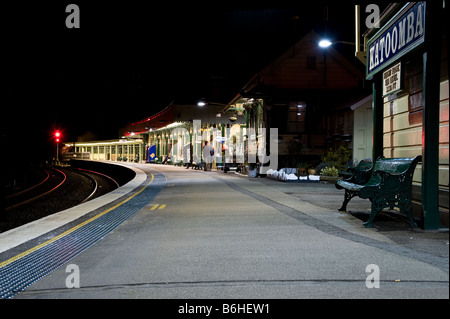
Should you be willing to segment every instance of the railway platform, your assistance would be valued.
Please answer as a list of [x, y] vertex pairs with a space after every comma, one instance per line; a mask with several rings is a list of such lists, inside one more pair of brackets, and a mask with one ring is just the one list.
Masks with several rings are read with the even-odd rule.
[[[182, 167], [127, 163], [136, 173], [135, 179], [117, 190], [58, 215], [0, 236], [0, 298], [35, 299], [72, 298], [153, 299], [229, 299], [376, 298], [448, 298], [448, 232], [430, 232], [410, 228], [406, 220], [378, 218], [373, 229], [366, 229], [356, 214], [336, 212], [344, 195], [331, 184], [290, 184], [262, 178], [250, 178], [221, 172], [188, 170]], [[380, 289], [367, 287], [368, 265], [376, 265], [380, 271]], [[80, 273], [80, 287], [68, 288], [68, 265], [77, 265]], [[368, 214], [369, 202], [355, 198], [349, 209], [360, 214]]]
[[123, 186], [103, 196], [5, 232], [0, 234], [0, 298], [10, 298], [52, 271], [102, 238], [134, 214], [155, 197], [165, 184], [165, 178], [160, 174], [155, 175], [149, 171], [140, 169], [136, 167], [129, 167], [136, 172], [135, 178]]

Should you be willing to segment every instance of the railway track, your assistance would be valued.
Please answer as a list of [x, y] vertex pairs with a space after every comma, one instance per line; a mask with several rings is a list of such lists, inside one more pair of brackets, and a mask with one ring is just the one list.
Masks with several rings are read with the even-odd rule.
[[110, 189], [105, 191], [105, 189], [102, 190], [102, 183], [99, 183], [99, 178], [104, 180], [108, 182], [116, 188], [120, 186], [118, 182], [111, 177], [102, 173], [90, 170], [79, 168], [73, 168], [71, 169], [76, 171], [80, 174], [84, 175], [92, 180], [92, 181], [95, 186], [93, 190], [81, 203], [87, 202], [88, 201], [94, 198], [103, 195], [113, 189]]
[[9, 195], [5, 197], [5, 215], [0, 220], [0, 233], [8, 230], [80, 204], [102, 195], [120, 186], [113, 178], [104, 174], [98, 172], [75, 168], [45, 168], [42, 180], [21, 191]]
[[62, 171], [58, 169], [44, 169], [46, 176], [43, 180], [36, 184], [28, 188], [16, 193], [11, 194], [5, 198], [6, 205], [6, 212], [11, 211], [21, 206], [31, 203], [36, 200], [53, 192], [63, 185], [63, 184], [67, 179], [67, 175]]

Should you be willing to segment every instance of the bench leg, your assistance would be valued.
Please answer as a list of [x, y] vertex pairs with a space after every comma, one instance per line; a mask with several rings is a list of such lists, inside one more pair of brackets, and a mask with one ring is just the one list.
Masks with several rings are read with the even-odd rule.
[[369, 228], [373, 228], [374, 226], [374, 219], [378, 213], [382, 210], [382, 205], [377, 205], [377, 203], [376, 198], [372, 198], [374, 199], [371, 199], [372, 204], [371, 207], [371, 213], [367, 222], [363, 223], [364, 227]]
[[412, 203], [411, 196], [408, 196], [408, 194], [406, 194], [401, 202], [403, 204], [401, 208], [401, 210], [405, 213], [409, 220], [411, 228], [412, 227], [416, 227], [417, 225], [415, 221], [414, 222]]
[[375, 217], [378, 213], [377, 211], [373, 211], [372, 209], [372, 211], [369, 218], [367, 222], [363, 223], [364, 227], [368, 228], [372, 228], [374, 227], [374, 223], [373, 222]]
[[342, 211], [346, 211], [347, 207], [346, 209], [348, 203], [351, 199], [357, 195], [357, 192], [350, 191], [346, 189], [345, 188], [344, 200], [342, 206], [337, 210]]
[[413, 215], [413, 211], [414, 210], [410, 209], [406, 212], [406, 214], [409, 220], [411, 228], [412, 227], [416, 227], [417, 225], [417, 224], [414, 220]]
[[417, 225], [415, 221], [414, 222], [413, 211], [412, 200], [411, 195], [411, 191], [409, 190], [407, 191], [399, 194], [397, 198], [398, 198], [399, 206], [401, 210], [408, 218], [411, 227], [416, 227]]

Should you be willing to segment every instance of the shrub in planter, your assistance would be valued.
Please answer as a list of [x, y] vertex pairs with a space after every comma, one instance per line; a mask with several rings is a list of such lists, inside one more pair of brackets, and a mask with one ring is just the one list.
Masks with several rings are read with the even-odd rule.
[[322, 157], [322, 162], [325, 163], [331, 163], [329, 164], [333, 166], [338, 170], [345, 170], [351, 160], [352, 154], [351, 150], [345, 147], [341, 146], [340, 147], [336, 149], [332, 149], [330, 148], [327, 153], [323, 156]]
[[338, 171], [334, 166], [328, 166], [326, 167], [320, 171], [320, 175], [324, 176], [337, 177], [339, 172]]

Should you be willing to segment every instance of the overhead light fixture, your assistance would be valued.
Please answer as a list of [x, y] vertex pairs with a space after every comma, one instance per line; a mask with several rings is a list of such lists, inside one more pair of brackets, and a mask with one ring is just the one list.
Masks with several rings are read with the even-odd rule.
[[206, 106], [207, 104], [206, 100], [203, 98], [202, 97], [199, 101], [198, 99], [197, 106], [202, 107]]
[[328, 46], [332, 45], [332, 42], [327, 39], [324, 39], [320, 41], [319, 44], [320, 47], [325, 48], [330, 47]]

